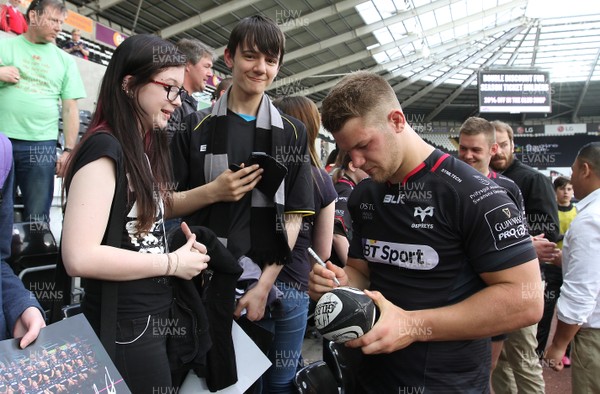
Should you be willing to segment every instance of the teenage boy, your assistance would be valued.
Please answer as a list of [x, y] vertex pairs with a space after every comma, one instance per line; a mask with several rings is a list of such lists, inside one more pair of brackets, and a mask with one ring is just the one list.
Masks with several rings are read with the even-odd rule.
[[[282, 114], [274, 107], [265, 92], [277, 74], [283, 61], [285, 39], [281, 29], [271, 20], [261, 16], [243, 18], [232, 31], [224, 56], [225, 62], [232, 72], [233, 82], [231, 89], [222, 96], [209, 111], [194, 113], [184, 119], [185, 126], [182, 132], [175, 135], [171, 145], [175, 179], [180, 190], [194, 189], [189, 198], [202, 198], [203, 208], [183, 220], [189, 224], [210, 227], [238, 260], [247, 272], [254, 268], [259, 280], [239, 299], [235, 312], [236, 317], [245, 314], [249, 321], [259, 321], [269, 314], [268, 304], [273, 298], [273, 285], [283, 265], [288, 262], [300, 228], [302, 215], [314, 214], [311, 172], [307, 149], [307, 137], [304, 125], [295, 119]], [[287, 173], [273, 196], [259, 191], [261, 181], [275, 175], [256, 164], [244, 165], [252, 152], [266, 152], [287, 168]]]

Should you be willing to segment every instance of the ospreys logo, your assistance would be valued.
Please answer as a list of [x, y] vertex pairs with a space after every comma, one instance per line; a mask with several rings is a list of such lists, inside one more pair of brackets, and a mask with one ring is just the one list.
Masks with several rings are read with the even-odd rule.
[[410, 228], [417, 229], [433, 229], [434, 225], [431, 223], [423, 223], [427, 216], [433, 217], [434, 213], [434, 206], [429, 206], [424, 208], [417, 206], [414, 209], [414, 217], [419, 217], [421, 222], [419, 223], [412, 223]]
[[416, 206], [414, 210], [414, 217], [419, 217], [421, 220], [422, 223], [427, 215], [428, 216], [433, 217], [434, 211], [434, 207], [430, 206], [424, 209], [420, 207]]

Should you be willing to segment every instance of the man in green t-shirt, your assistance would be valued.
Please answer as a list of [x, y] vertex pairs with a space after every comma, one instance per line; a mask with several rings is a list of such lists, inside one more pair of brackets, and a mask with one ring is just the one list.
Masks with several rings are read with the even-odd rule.
[[[10, 138], [13, 146], [15, 178], [12, 189], [13, 193], [18, 185], [22, 193], [24, 208], [24, 219], [34, 221], [48, 221], [54, 186], [54, 174], [63, 175], [64, 167], [70, 151], [75, 145], [79, 128], [79, 112], [76, 100], [85, 97], [84, 86], [73, 58], [56, 46], [55, 40], [66, 17], [66, 8], [60, 0], [41, 0], [32, 2], [25, 14], [29, 27], [27, 32], [20, 36], [0, 41], [0, 131]], [[58, 107], [59, 99], [62, 103], [62, 115], [65, 140], [62, 155], [57, 159], [56, 151], [59, 119]]]

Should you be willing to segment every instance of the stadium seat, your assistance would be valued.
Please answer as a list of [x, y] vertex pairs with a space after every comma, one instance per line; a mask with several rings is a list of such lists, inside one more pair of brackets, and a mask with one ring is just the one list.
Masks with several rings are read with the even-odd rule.
[[22, 269], [18, 276], [21, 280], [26, 289], [28, 289], [35, 296], [46, 315], [46, 321], [48, 324], [50, 319], [52, 306], [56, 299], [60, 299], [62, 296], [61, 292], [55, 287], [55, 278], [56, 264], [49, 264]]
[[333, 357], [334, 363], [334, 372], [338, 381], [341, 386], [341, 393], [348, 394], [352, 394], [356, 392], [356, 372], [362, 359], [362, 353], [360, 349], [350, 348], [332, 341], [329, 341], [328, 347]]
[[304, 367], [297, 372], [294, 381], [299, 393], [304, 394], [340, 394], [340, 388], [332, 372], [326, 363], [322, 361], [316, 361]]
[[57, 243], [51, 231], [48, 223], [44, 222], [15, 222], [13, 225], [13, 232], [11, 244], [11, 256], [7, 261], [17, 275], [25, 269], [34, 267], [45, 266], [51, 264], [55, 264], [58, 253]]
[[92, 116], [91, 112], [87, 110], [80, 110], [79, 113], [79, 139], [86, 132], [91, 120], [91, 116]]
[[76, 315], [82, 313], [81, 304], [77, 303], [79, 304], [73, 304], [63, 307], [62, 311], [63, 313], [63, 318], [68, 318]]

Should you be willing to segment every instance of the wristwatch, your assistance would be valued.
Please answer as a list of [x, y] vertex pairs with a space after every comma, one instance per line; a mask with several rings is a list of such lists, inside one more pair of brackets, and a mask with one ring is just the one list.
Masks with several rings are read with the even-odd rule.
[[72, 148], [63, 147], [65, 148], [61, 149], [64, 151], [62, 152], [69, 152], [69, 154], [72, 150]]

